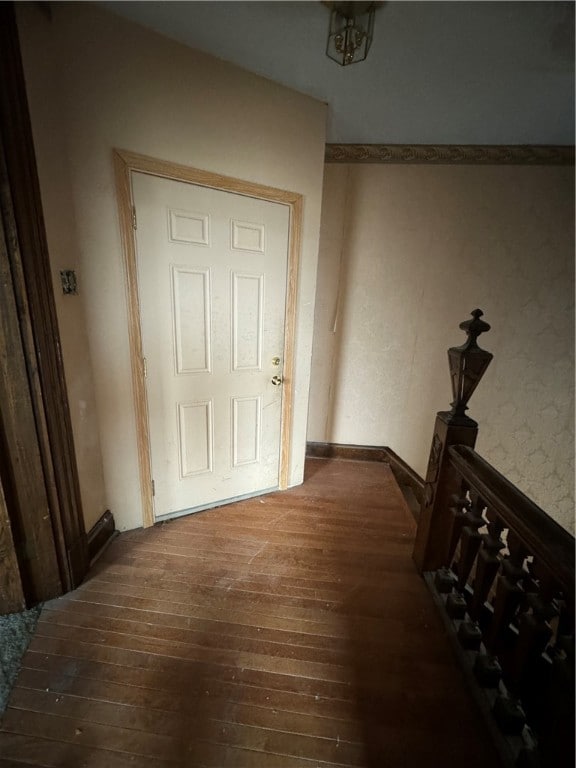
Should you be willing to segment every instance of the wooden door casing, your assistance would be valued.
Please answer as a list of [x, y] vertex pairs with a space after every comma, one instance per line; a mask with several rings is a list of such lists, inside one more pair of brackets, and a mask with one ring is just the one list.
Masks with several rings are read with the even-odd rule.
[[[12, 576], [3, 586], [0, 602], [2, 612], [57, 596], [79, 584], [88, 569], [88, 554], [70, 420], [35, 157], [13, 4], [4, 2], [0, 6], [0, 210], [2, 225], [0, 254], [3, 283], [1, 307], [3, 328], [0, 337], [1, 378], [0, 423], [0, 473], [4, 514], [10, 525], [10, 537], [4, 536], [2, 557], [10, 564]], [[14, 574], [14, 561], [19, 568]]]

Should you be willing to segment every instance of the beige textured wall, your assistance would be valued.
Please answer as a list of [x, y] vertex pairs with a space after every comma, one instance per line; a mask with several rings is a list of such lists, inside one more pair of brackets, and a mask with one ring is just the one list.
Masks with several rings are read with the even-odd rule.
[[[141, 525], [141, 516], [135, 427], [131, 385], [125, 291], [111, 153], [116, 147], [304, 194], [304, 227], [298, 300], [296, 380], [290, 484], [300, 483], [303, 474], [321, 199], [325, 127], [325, 105], [206, 55], [191, 50], [88, 4], [66, 3], [52, 5], [52, 22], [32, 3], [17, 7], [35, 140], [39, 154], [54, 158], [53, 137], [60, 133], [70, 172], [71, 207], [59, 216], [49, 211], [48, 227], [58, 231], [71, 226], [71, 217], [76, 217], [77, 246], [94, 379], [107, 502], [121, 530]], [[55, 185], [56, 167], [54, 160], [39, 169], [43, 194]], [[68, 372], [82, 366], [84, 358], [76, 344], [67, 346], [65, 363]], [[59, 97], [59, 112], [49, 124], [43, 120], [45, 100]], [[87, 440], [83, 425], [76, 424], [75, 439]]]
[[390, 446], [422, 476], [425, 472], [435, 412], [446, 409], [452, 398], [445, 349], [465, 341], [458, 325], [476, 307], [482, 308], [492, 329], [479, 343], [494, 353], [494, 360], [470, 405], [469, 414], [480, 422], [479, 452], [568, 529], [574, 530], [574, 229], [573, 168], [558, 167], [371, 165], [326, 165], [308, 440]]

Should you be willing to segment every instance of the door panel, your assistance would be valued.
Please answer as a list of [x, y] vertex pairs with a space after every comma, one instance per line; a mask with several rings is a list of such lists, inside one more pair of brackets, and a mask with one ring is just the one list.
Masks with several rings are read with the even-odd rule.
[[172, 266], [172, 290], [174, 313], [174, 325], [176, 352], [176, 374], [211, 372], [211, 340], [210, 269], [196, 270]]
[[160, 517], [275, 488], [279, 480], [282, 387], [272, 384], [272, 376], [282, 374], [289, 212], [286, 205], [135, 172], [133, 176], [133, 197], [137, 213], [136, 245], [143, 352], [146, 361], [150, 443], [155, 491], [155, 517]]

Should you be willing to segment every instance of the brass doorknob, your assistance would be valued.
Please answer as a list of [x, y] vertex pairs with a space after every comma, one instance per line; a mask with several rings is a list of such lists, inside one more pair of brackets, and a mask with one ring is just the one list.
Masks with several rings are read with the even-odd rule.
[[271, 382], [272, 384], [276, 386], [280, 386], [281, 385], [283, 380], [282, 379], [280, 376], [276, 375], [272, 377]]

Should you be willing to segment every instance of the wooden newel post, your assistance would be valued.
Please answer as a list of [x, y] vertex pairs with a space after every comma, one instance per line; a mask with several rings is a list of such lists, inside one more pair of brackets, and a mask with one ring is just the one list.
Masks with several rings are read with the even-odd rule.
[[453, 395], [450, 412], [438, 412], [435, 424], [413, 557], [419, 572], [434, 570], [446, 565], [452, 524], [451, 516], [452, 496], [461, 493], [460, 480], [448, 461], [447, 452], [450, 445], [463, 445], [474, 447], [478, 431], [478, 424], [466, 415], [467, 403], [485, 372], [493, 356], [478, 346], [477, 339], [480, 334], [489, 330], [491, 326], [479, 318], [484, 314], [479, 308], [471, 313], [472, 319], [461, 323], [459, 327], [466, 332], [468, 338], [462, 346], [449, 348], [448, 354]]

